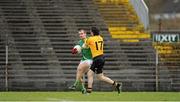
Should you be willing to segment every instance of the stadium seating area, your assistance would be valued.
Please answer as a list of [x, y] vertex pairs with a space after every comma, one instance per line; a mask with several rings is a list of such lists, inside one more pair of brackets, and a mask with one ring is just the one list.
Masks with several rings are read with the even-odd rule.
[[140, 23], [136, 13], [134, 9], [130, 3], [129, 4], [128, 0], [94, 0], [97, 5], [98, 5], [98, 9], [100, 13], [104, 20], [104, 21], [107, 25], [110, 33], [113, 39], [114, 38], [121, 39], [121, 41], [126, 42], [138, 42], [143, 39], [150, 39], [150, 34], [148, 34], [144, 32], [144, 28], [142, 24]]
[[157, 51], [158, 53], [159, 61], [158, 65], [159, 73], [159, 80], [160, 86], [163, 86], [159, 88], [161, 89], [159, 90], [166, 90], [171, 91], [169, 90], [176, 91], [180, 90], [180, 82], [179, 84], [180, 78], [179, 74], [180, 72], [180, 52], [179, 54], [180, 50], [180, 43], [158, 43], [154, 42], [153, 45]]
[[[5, 89], [5, 42], [2, 38], [1, 36], [0, 38], [0, 84], [1, 88], [0, 89]], [[2, 33], [1, 32], [1, 34], [2, 34]]]
[[[129, 0], [119, 0], [114, 7], [113, 2], [108, 3], [104, 0], [1, 0], [0, 3], [0, 73], [0, 90], [5, 90], [5, 46], [8, 45], [8, 55], [9, 59], [8, 68], [8, 87], [10, 91], [17, 90], [15, 91], [24, 90], [47, 90], [64, 91], [74, 82], [75, 78], [76, 68], [80, 59], [80, 55], [71, 55], [71, 49], [77, 42], [79, 38], [77, 32], [79, 28], [84, 28], [89, 32], [89, 28], [96, 25], [100, 30], [105, 41], [105, 51], [106, 63], [104, 69], [104, 74], [115, 80], [123, 82], [123, 91], [155, 91], [155, 84], [156, 80], [155, 75], [155, 53], [150, 36], [143, 31], [143, 26], [139, 23], [138, 19], [128, 1]], [[112, 87], [111, 86], [98, 81], [95, 78], [94, 86], [94, 90], [107, 91], [111, 91]], [[178, 87], [177, 84], [173, 84], [172, 88], [175, 89], [180, 89], [174, 87]], [[179, 79], [173, 81], [179, 82]], [[162, 87], [166, 87], [164, 84]], [[165, 88], [161, 90], [166, 90]]]

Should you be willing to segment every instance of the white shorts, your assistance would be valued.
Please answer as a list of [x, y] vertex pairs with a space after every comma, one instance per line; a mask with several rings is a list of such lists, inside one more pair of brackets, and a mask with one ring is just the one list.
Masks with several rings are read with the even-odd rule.
[[80, 64], [85, 63], [87, 63], [89, 65], [89, 69], [91, 66], [93, 61], [89, 59], [82, 61], [81, 59]]

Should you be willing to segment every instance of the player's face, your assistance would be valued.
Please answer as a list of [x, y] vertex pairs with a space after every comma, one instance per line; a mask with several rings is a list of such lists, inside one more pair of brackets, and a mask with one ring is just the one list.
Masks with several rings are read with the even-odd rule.
[[86, 34], [85, 31], [81, 30], [80, 32], [79, 30], [79, 37], [82, 39], [86, 38]]

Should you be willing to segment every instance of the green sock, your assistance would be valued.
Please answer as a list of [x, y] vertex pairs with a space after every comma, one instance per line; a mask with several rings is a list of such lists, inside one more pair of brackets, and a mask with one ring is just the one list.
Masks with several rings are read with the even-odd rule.
[[75, 85], [76, 83], [77, 88], [82, 91], [83, 90], [85, 90], [85, 87], [83, 83], [78, 80], [75, 80], [77, 81], [73, 84]]
[[81, 90], [85, 90], [85, 87], [83, 83], [80, 83], [80, 88]]
[[79, 91], [80, 88], [80, 82], [81, 81], [77, 80], [76, 81], [74, 84]]
[[79, 82], [80, 81], [76, 80], [73, 85], [73, 86], [77, 86], [77, 85]]

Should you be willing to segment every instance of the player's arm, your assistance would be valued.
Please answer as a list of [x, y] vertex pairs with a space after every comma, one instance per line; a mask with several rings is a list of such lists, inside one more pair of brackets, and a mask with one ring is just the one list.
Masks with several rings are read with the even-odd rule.
[[87, 38], [86, 38], [82, 41], [84, 41], [84, 45], [83, 43], [82, 48], [85, 48], [83, 49], [88, 48], [89, 48], [88, 43], [89, 43], [89, 39]]

